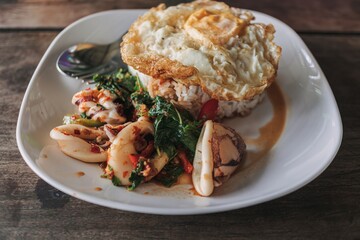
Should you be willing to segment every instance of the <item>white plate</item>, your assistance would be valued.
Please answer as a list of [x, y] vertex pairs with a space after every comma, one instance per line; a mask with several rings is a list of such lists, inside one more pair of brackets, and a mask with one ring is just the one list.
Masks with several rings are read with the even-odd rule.
[[[237, 174], [211, 197], [205, 198], [194, 195], [189, 189], [189, 185], [179, 185], [169, 190], [153, 184], [146, 184], [133, 192], [112, 186], [111, 181], [100, 178], [101, 171], [98, 166], [84, 163], [71, 159], [60, 152], [56, 144], [49, 137], [49, 131], [54, 127], [61, 124], [63, 115], [76, 111], [70, 102], [73, 94], [83, 87], [80, 82], [64, 76], [57, 71], [55, 64], [60, 52], [69, 46], [81, 42], [107, 43], [114, 40], [127, 30], [130, 25], [145, 10], [114, 10], [95, 14], [84, 18], [70, 25], [57, 36], [46, 52], [38, 66], [30, 82], [21, 106], [17, 128], [17, 142], [21, 153], [26, 162], [35, 173], [51, 185], [68, 194], [86, 201], [108, 207], [137, 212], [160, 214], [195, 214], [225, 211], [245, 207], [274, 199], [296, 190], [308, 183], [320, 174], [331, 162], [338, 150], [342, 137], [342, 123], [333, 94], [323, 73], [312, 55], [301, 39], [290, 27], [278, 20], [262, 13], [254, 12], [256, 21], [273, 24], [276, 29], [276, 41], [283, 49], [277, 81], [285, 96], [287, 108], [287, 118], [286, 125], [280, 139], [270, 152], [261, 159], [264, 164], [244, 174]], [[268, 113], [267, 108], [269, 100], [267, 99], [249, 116], [243, 120], [233, 119], [231, 122], [236, 129], [250, 129], [259, 126]], [[84, 172], [85, 176], [79, 177], [76, 172]], [[96, 191], [95, 187], [100, 187], [103, 191]]]

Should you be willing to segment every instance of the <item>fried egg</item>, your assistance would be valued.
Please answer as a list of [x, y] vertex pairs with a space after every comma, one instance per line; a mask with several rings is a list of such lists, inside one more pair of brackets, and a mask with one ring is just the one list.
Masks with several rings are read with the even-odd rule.
[[128, 32], [124, 37], [121, 46], [121, 52], [124, 62], [138, 71], [155, 79], [173, 80], [186, 86], [197, 85], [212, 98], [227, 101], [237, 101], [248, 100], [262, 93], [275, 79], [282, 49], [273, 42], [275, 30], [273, 26], [260, 23], [251, 23], [254, 18], [251, 12], [231, 7], [221, 2], [202, 0], [192, 2], [173, 6], [168, 8], [163, 4], [151, 9], [133, 23]]

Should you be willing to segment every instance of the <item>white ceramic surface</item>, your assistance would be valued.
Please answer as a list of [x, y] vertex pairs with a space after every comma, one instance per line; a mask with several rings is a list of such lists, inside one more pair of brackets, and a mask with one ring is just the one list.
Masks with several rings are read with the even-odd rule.
[[[60, 52], [69, 46], [81, 42], [109, 43], [119, 37], [144, 10], [114, 10], [95, 14], [84, 18], [70, 25], [57, 36], [46, 52], [38, 66], [29, 84], [22, 103], [17, 128], [17, 143], [24, 160], [37, 175], [56, 188], [70, 195], [89, 202], [112, 208], [138, 212], [160, 214], [196, 214], [226, 211], [256, 204], [274, 199], [296, 190], [308, 183], [320, 174], [330, 164], [338, 150], [342, 137], [342, 123], [333, 94], [324, 75], [313, 56], [298, 35], [284, 23], [265, 14], [254, 12], [256, 21], [273, 24], [276, 29], [276, 41], [283, 49], [277, 81], [285, 96], [287, 107], [287, 121], [282, 136], [274, 147], [262, 160], [264, 164], [248, 172], [240, 172], [210, 197], [206, 198], [194, 195], [190, 185], [179, 185], [174, 188], [167, 189], [154, 184], [145, 184], [132, 193], [123, 188], [114, 187], [109, 180], [100, 178], [101, 170], [98, 166], [77, 161], [62, 154], [54, 141], [49, 138], [49, 131], [54, 127], [61, 124], [62, 118], [67, 113], [75, 112], [75, 108], [71, 105], [71, 98], [74, 93], [84, 87], [80, 82], [61, 75], [56, 69], [55, 63]], [[245, 139], [250, 129], [257, 131], [272, 113], [268, 111], [269, 99], [265, 98], [264, 102], [249, 116], [243, 119], [232, 119], [229, 123], [241, 133]], [[75, 173], [84, 172], [84, 176], [80, 177]], [[96, 191], [95, 187], [101, 187], [103, 191]]]

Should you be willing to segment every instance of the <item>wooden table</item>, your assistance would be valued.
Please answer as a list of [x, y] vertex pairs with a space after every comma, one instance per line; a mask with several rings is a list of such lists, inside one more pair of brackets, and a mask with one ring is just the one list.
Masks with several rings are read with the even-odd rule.
[[[0, 198], [0, 239], [72, 239], [81, 238], [112, 239], [149, 239], [168, 238], [179, 239], [184, 238], [215, 239], [227, 238], [232, 239], [360, 239], [360, 233], [360, 55], [360, 2], [356, 0], [331, 0], [309, 1], [300, 0], [280, 1], [268, 0], [246, 1], [229, 1], [232, 5], [264, 12], [282, 20], [298, 32], [312, 52], [322, 68], [330, 83], [340, 110], [344, 127], [343, 144], [333, 162], [323, 174], [303, 188], [282, 198], [255, 206], [223, 213], [193, 216], [162, 216], [141, 214], [115, 210], [94, 205], [66, 195], [46, 183], [33, 173], [23, 160], [16, 145], [15, 131], [19, 108], [28, 83], [40, 59], [51, 42], [64, 27], [75, 20], [92, 13], [109, 9], [128, 8], [147, 8], [157, 5], [162, 0], [150, 1], [143, 0], [121, 1], [110, 0], [102, 1], [62, 0], [52, 1], [40, 0], [36, 1], [0, 1], [0, 8]], [[167, 4], [174, 5], [181, 1], [169, 0]]]

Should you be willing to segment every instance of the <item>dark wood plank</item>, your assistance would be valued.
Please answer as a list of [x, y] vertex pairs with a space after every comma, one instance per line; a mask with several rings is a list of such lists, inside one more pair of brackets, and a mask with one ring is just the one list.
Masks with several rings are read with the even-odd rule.
[[75, 238], [160, 239], [179, 239], [183, 238], [216, 239], [220, 238], [233, 239], [292, 239], [360, 239], [360, 179], [359, 175], [360, 169], [360, 115], [359, 82], [360, 36], [302, 35], [323, 69], [332, 87], [340, 109], [344, 126], [344, 137], [342, 146], [334, 161], [322, 175], [300, 190], [276, 200], [255, 206], [223, 213], [195, 216], [156, 216], [119, 211], [90, 204], [64, 194], [50, 186], [36, 176], [24, 162], [16, 146], [15, 129], [19, 107], [28, 82], [42, 55], [56, 34], [55, 32], [2, 32], [0, 38], [0, 135], [0, 239], [66, 239]]
[[[1, 1], [0, 4], [1, 13], [0, 18], [0, 28], [4, 29], [11, 28], [63, 28], [74, 21], [82, 17], [93, 13], [112, 9], [133, 8], [149, 8], [164, 2], [171, 6], [182, 2], [187, 2], [190, 0], [159, 0], [149, 1], [145, 0], [121, 1], [112, 0], [100, 1], [87, 1], [79, 0], [69, 1], [65, 0], [49, 1], [42, 0], [34, 1], [29, 0], [27, 1]], [[280, 1], [267, 0], [247, 1], [236, 1], [226, 0], [227, 4], [237, 7], [246, 8], [266, 13], [271, 15], [285, 22], [297, 31], [346, 32], [360, 32], [360, 2], [357, 0], [345, 0], [341, 1], [331, 0], [309, 1], [298, 0]]]

